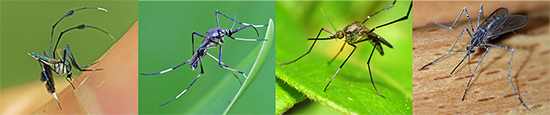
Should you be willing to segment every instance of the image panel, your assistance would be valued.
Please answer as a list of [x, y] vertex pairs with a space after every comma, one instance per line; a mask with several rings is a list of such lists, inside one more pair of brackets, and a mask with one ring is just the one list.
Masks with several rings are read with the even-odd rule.
[[339, 114], [412, 114], [412, 74], [411, 69], [412, 53], [412, 15], [410, 11], [412, 5], [410, 1], [306, 1], [276, 1], [277, 13], [277, 50], [276, 71], [277, 81], [276, 92], [277, 114]]
[[275, 2], [257, 1], [176, 1], [139, 1], [139, 8], [140, 27], [139, 42], [139, 113], [144, 114], [220, 114], [224, 113], [235, 114], [273, 114], [275, 107], [275, 41], [274, 36]]
[[549, 104], [550, 92], [550, 78], [548, 74], [550, 59], [549, 19], [550, 5], [548, 1], [464, 1], [448, 2], [426, 1], [415, 1], [413, 13], [413, 113], [418, 114], [549, 114], [545, 106]]
[[1, 96], [0, 114], [136, 114], [138, 109], [137, 84], [137, 22], [138, 18], [137, 7], [137, 1], [1, 1], [1, 17], [0, 72], [0, 80]]

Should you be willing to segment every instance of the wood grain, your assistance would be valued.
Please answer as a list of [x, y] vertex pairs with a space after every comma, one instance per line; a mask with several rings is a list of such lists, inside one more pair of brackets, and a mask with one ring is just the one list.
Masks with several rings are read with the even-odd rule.
[[[465, 52], [453, 52], [446, 57], [422, 70], [418, 70], [426, 64], [438, 58], [448, 52], [464, 28], [470, 27], [466, 21], [460, 21], [454, 29], [450, 29], [433, 25], [415, 28], [413, 30], [413, 114], [485, 114], [490, 113], [495, 114], [550, 114], [550, 52], [549, 7], [519, 13], [529, 16], [530, 21], [527, 26], [517, 31], [518, 34], [509, 33], [489, 42], [491, 43], [510, 47], [515, 49], [512, 66], [511, 74], [511, 78], [521, 98], [531, 110], [530, 112], [522, 106], [516, 97], [507, 77], [511, 54], [510, 50], [493, 47], [489, 47], [489, 51], [474, 75], [473, 79], [464, 101], [461, 100], [470, 76], [485, 50], [477, 48], [476, 53], [471, 56], [471, 61], [466, 60], [452, 75], [450, 73], [465, 55]], [[456, 51], [464, 51], [470, 40], [469, 34], [465, 33], [455, 48]], [[485, 11], [485, 15], [489, 15], [493, 11]], [[471, 20], [477, 20], [475, 15]]]

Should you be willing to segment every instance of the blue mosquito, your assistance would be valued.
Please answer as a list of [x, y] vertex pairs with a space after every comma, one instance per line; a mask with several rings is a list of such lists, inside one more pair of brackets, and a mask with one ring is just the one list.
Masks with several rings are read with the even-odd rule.
[[[224, 41], [224, 35], [234, 40], [247, 41], [266, 41], [266, 39], [252, 39], [236, 38], [231, 35], [239, 31], [248, 27], [253, 27], [259, 37], [259, 34], [256, 27], [264, 27], [268, 25], [254, 25], [241, 22], [226, 15], [216, 10], [217, 28], [213, 28], [207, 31], [205, 36], [197, 32], [193, 31], [191, 37], [192, 35], [192, 50], [193, 56], [188, 60], [174, 67], [159, 72], [153, 73], [141, 73], [141, 75], [156, 75], [165, 73], [173, 70], [185, 64], [189, 63], [191, 69], [194, 70], [199, 64], [200, 66], [201, 72], [188, 87], [173, 99], [163, 104], [159, 105], [159, 107], [167, 104], [177, 99], [188, 90], [203, 73], [204, 73], [202, 65], [202, 62], [201, 62], [205, 55], [207, 55], [216, 60], [221, 68], [226, 69], [230, 71], [237, 72], [244, 76], [247, 80], [248, 78], [244, 73], [244, 72], [233, 69], [226, 65], [221, 61], [222, 51], [222, 44]], [[219, 22], [219, 14], [237, 23], [244, 25], [245, 26], [238, 28], [234, 29], [221, 29]], [[195, 50], [194, 43], [194, 35], [200, 36], [204, 39], [200, 46]], [[216, 48], [214, 47], [219, 47], [219, 55], [218, 59], [206, 51], [211, 48]], [[242, 83], [234, 73], [233, 74], [239, 81], [242, 85]]]
[[453, 70], [451, 73], [451, 76], [462, 62], [463, 62], [466, 57], [468, 57], [475, 52], [475, 47], [480, 47], [485, 49], [483, 55], [473, 71], [469, 81], [466, 89], [463, 95], [462, 100], [463, 101], [470, 84], [475, 72], [489, 50], [488, 46], [506, 49], [512, 51], [510, 62], [509, 66], [508, 77], [516, 95], [518, 99], [525, 108], [530, 111], [530, 110], [524, 103], [519, 96], [514, 86], [510, 77], [510, 74], [514, 50], [513, 48], [487, 43], [490, 40], [495, 39], [504, 34], [521, 28], [525, 26], [528, 22], [528, 17], [523, 15], [508, 15], [508, 10], [503, 7], [497, 9], [492, 13], [481, 24], [479, 21], [483, 16], [483, 5], [481, 3], [477, 23], [477, 30], [474, 29], [470, 20], [467, 9], [463, 7], [463, 9], [451, 27], [439, 23], [433, 22], [427, 24], [433, 24], [451, 29], [453, 29], [456, 23], [460, 17], [463, 12], [465, 12], [472, 30], [470, 30], [474, 32], [473, 36], [468, 28], [464, 28], [462, 32], [453, 45], [450, 51], [444, 55], [433, 61], [425, 65], [420, 69], [422, 69], [430, 65], [448, 55], [453, 49], [465, 31], [469, 34], [471, 38], [470, 43], [472, 43], [465, 48], [467, 53], [460, 62]]
[[[83, 66], [79, 66], [76, 61], [67, 43], [66, 49], [63, 52], [63, 59], [55, 59], [55, 54], [53, 53], [56, 49], [60, 39], [66, 32], [77, 29], [93, 28], [98, 30], [110, 36], [114, 40], [113, 36], [107, 32], [97, 27], [82, 24], [78, 26], [70, 28], [64, 31], [62, 31], [53, 50], [51, 48], [53, 41], [50, 44], [50, 56], [46, 50], [43, 51], [45, 55], [40, 55], [33, 52], [29, 52], [28, 55], [34, 59], [38, 60], [39, 64], [41, 67], [41, 76], [40, 80], [43, 82], [46, 82], [46, 86], [47, 90], [57, 101], [60, 108], [61, 109], [60, 103], [55, 91], [54, 83], [53, 78], [52, 71], [60, 75], [67, 75], [66, 79], [71, 85], [75, 89], [74, 85], [71, 83], [72, 77], [72, 70], [71, 72], [73, 66], [80, 71], [88, 71], [103, 70], [101, 69], [83, 69], [97, 63], [97, 62], [87, 65]], [[104, 11], [108, 11], [106, 9], [97, 7], [84, 7], [76, 10], [72, 10], [59, 20], [52, 28], [52, 39], [53, 40], [53, 31], [55, 27], [61, 20], [67, 16], [72, 15], [76, 11], [83, 9], [99, 9]]]
[[[308, 40], [314, 40], [313, 44], [307, 52], [301, 56], [294, 60], [286, 63], [277, 63], [280, 65], [285, 65], [293, 63], [310, 53], [314, 46], [317, 40], [329, 40], [333, 39], [344, 40], [345, 42], [337, 54], [337, 55], [332, 58], [329, 62], [329, 64], [340, 54], [346, 44], [355, 47], [342, 64], [341, 64], [339, 68], [327, 84], [323, 91], [327, 89], [333, 79], [351, 56], [357, 47], [355, 44], [363, 42], [368, 41], [373, 45], [374, 45], [367, 63], [369, 69], [369, 73], [371, 73], [370, 68], [370, 61], [375, 49], [381, 54], [379, 55], [385, 55], [382, 48], [382, 44], [388, 46], [389, 48], [393, 48], [393, 46], [383, 38], [372, 31], [382, 27], [401, 21], [408, 19], [408, 17], [412, 8], [412, 3], [411, 1], [409, 9], [406, 15], [400, 18], [385, 24], [376, 27], [369, 30], [363, 24], [371, 17], [394, 6], [396, 0], [392, 4], [385, 8], [367, 17], [362, 23], [357, 21], [350, 24], [343, 29], [338, 31], [334, 33], [325, 28], [321, 28], [316, 38], [308, 38]], [[319, 36], [323, 30], [333, 35], [326, 38], [319, 38]], [[376, 87], [372, 78], [372, 74], [370, 74], [371, 82], [375, 90], [381, 97], [385, 98], [386, 97], [379, 93]], [[336, 30], [332, 24], [331, 24], [334, 30]]]

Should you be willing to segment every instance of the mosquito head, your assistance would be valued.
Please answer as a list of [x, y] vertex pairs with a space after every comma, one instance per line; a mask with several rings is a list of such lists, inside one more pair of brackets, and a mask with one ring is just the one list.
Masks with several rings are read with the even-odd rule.
[[475, 52], [475, 50], [473, 46], [470, 45], [466, 47], [467, 52], [471, 54]]
[[345, 32], [344, 33], [341, 29], [340, 31], [337, 31], [335, 35], [336, 37], [337, 38], [341, 40], [346, 40], [344, 39], [346, 35]]

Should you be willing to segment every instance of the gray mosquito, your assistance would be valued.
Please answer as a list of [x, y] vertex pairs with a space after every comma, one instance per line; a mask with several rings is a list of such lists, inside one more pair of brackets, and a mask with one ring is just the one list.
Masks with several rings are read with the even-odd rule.
[[478, 29], [474, 30], [466, 8], [463, 9], [451, 27], [439, 23], [433, 22], [427, 24], [433, 24], [451, 29], [453, 29], [456, 23], [460, 17], [463, 12], [465, 12], [472, 30], [470, 30], [474, 32], [473, 36], [468, 28], [464, 28], [464, 29], [453, 45], [450, 51], [444, 55], [433, 61], [425, 65], [420, 69], [422, 69], [429, 65], [430, 65], [448, 55], [453, 49], [465, 31], [469, 34], [471, 38], [470, 43], [472, 43], [465, 48], [467, 53], [460, 62], [453, 70], [451, 73], [452, 75], [459, 65], [463, 62], [466, 57], [468, 57], [475, 52], [475, 47], [480, 47], [485, 49], [483, 55], [473, 71], [469, 81], [466, 89], [463, 95], [462, 100], [463, 101], [470, 84], [475, 72], [480, 64], [484, 58], [489, 49], [488, 46], [506, 49], [512, 51], [510, 62], [509, 66], [508, 77], [512, 86], [517, 97], [521, 103], [526, 109], [530, 111], [530, 110], [523, 102], [519, 96], [514, 86], [510, 77], [511, 66], [513, 57], [514, 49], [509, 47], [486, 43], [490, 40], [498, 38], [501, 35], [521, 28], [525, 26], [528, 22], [528, 17], [523, 15], [508, 15], [508, 10], [503, 7], [497, 9], [492, 13], [480, 24], [479, 21], [483, 16], [483, 6], [481, 3], [480, 7], [477, 24], [477, 28]]
[[[185, 64], [189, 63], [191, 69], [194, 70], [199, 64], [200, 66], [201, 72], [189, 86], [177, 96], [171, 100], [163, 104], [159, 105], [159, 107], [167, 104], [177, 99], [188, 90], [203, 73], [204, 73], [201, 60], [207, 55], [219, 62], [219, 66], [230, 71], [237, 72], [244, 76], [247, 80], [248, 78], [244, 73], [244, 72], [233, 69], [226, 65], [221, 61], [222, 51], [222, 44], [224, 41], [224, 35], [234, 40], [247, 41], [266, 41], [266, 39], [252, 39], [236, 38], [231, 35], [239, 31], [248, 27], [252, 27], [256, 32], [259, 37], [259, 34], [256, 27], [264, 27], [268, 25], [254, 25], [241, 22], [226, 15], [216, 10], [217, 28], [213, 28], [207, 31], [205, 36], [197, 32], [193, 31], [192, 34], [192, 52], [193, 56], [188, 60], [176, 66], [163, 71], [158, 72], [154, 73], [141, 73], [141, 75], [156, 75], [165, 73], [173, 70]], [[238, 28], [234, 29], [223, 29], [220, 27], [218, 15], [220, 14], [233, 21], [240, 24], [245, 26]], [[195, 50], [194, 43], [194, 35], [202, 37], [203, 41], [199, 47]], [[217, 48], [215, 47], [219, 47], [219, 57], [217, 58], [207, 52], [208, 49], [213, 48]], [[233, 74], [242, 84], [242, 83], [234, 73]]]
[[[375, 49], [381, 54], [379, 55], [384, 55], [381, 43], [389, 47], [389, 48], [393, 48], [393, 46], [383, 38], [372, 31], [382, 27], [401, 21], [408, 19], [410, 12], [412, 8], [412, 3], [411, 1], [409, 9], [406, 15], [398, 19], [382, 25], [376, 27], [369, 30], [363, 24], [369, 19], [373, 16], [394, 6], [396, 0], [392, 4], [385, 8], [367, 17], [362, 23], [357, 21], [352, 23], [347, 26], [342, 30], [337, 31], [334, 33], [325, 28], [321, 28], [316, 38], [308, 38], [308, 40], [314, 40], [313, 44], [307, 52], [301, 56], [294, 60], [286, 63], [277, 63], [280, 65], [285, 65], [293, 63], [310, 53], [314, 46], [317, 40], [324, 40], [337, 39], [345, 41], [345, 42], [337, 54], [329, 63], [330, 64], [341, 52], [346, 44], [355, 47], [352, 51], [348, 56], [345, 61], [341, 64], [339, 68], [328, 83], [324, 89], [325, 92], [333, 79], [351, 56], [357, 47], [355, 44], [360, 43], [365, 41], [369, 41], [374, 47], [371, 53], [367, 63], [369, 70], [369, 74], [371, 79], [371, 83], [372, 83], [375, 90], [381, 97], [385, 98], [386, 97], [379, 93], [373, 81], [371, 72], [370, 67], [370, 61]], [[333, 35], [326, 38], [319, 38], [319, 36], [323, 30]], [[332, 23], [331, 24], [334, 30], [336, 30]], [[330, 24], [330, 19], [329, 22]]]

